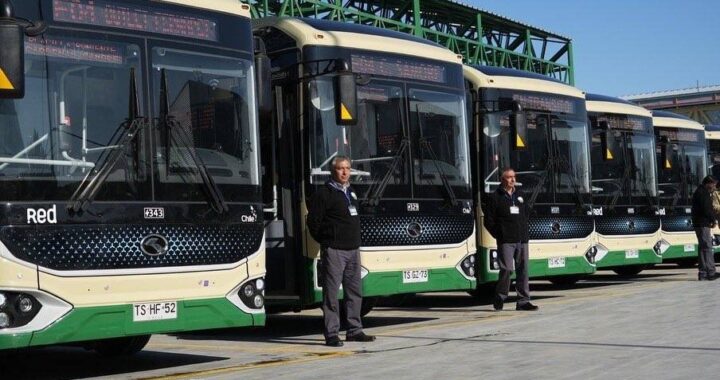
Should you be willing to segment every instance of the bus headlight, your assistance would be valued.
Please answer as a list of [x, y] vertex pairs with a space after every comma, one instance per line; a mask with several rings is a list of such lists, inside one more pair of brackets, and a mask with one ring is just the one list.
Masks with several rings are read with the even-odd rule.
[[0, 312], [0, 329], [6, 328], [10, 326], [10, 317], [7, 313], [3, 312]]
[[596, 246], [592, 246], [586, 251], [585, 256], [587, 260], [590, 264], [594, 264], [595, 262], [598, 251], [598, 249]]
[[2, 293], [0, 293], [0, 308], [1, 308], [6, 305], [5, 304], [7, 299], [5, 295]]
[[7, 328], [14, 328], [24, 326], [31, 322], [37, 315], [43, 306], [34, 296], [26, 293], [12, 292], [7, 291], [0, 293], [0, 329]]
[[493, 249], [489, 251], [489, 266], [491, 270], [498, 270], [500, 269], [499, 265], [498, 256], [498, 251], [495, 249]]
[[30, 298], [25, 296], [21, 296], [18, 300], [18, 309], [23, 313], [28, 313], [32, 311], [33, 307], [33, 302]]
[[471, 254], [463, 259], [460, 265], [460, 268], [465, 275], [469, 277], [474, 277], [475, 275], [475, 263], [476, 261], [475, 254]]
[[670, 245], [666, 240], [662, 239], [660, 241], [656, 242], [656, 243], [653, 248], [654, 251], [656, 255], [661, 256], [669, 249]]
[[237, 293], [242, 302], [247, 306], [254, 309], [261, 309], [264, 305], [264, 296], [263, 291], [265, 287], [265, 282], [263, 278], [259, 278], [257, 279], [251, 280], [241, 286], [240, 291]]

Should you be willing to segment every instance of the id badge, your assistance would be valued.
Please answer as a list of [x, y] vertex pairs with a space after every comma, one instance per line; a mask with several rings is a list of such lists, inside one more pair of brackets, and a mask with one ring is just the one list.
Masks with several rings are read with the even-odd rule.
[[358, 214], [356, 209], [355, 206], [351, 205], [347, 207], [351, 216], [357, 216]]
[[511, 206], [510, 209], [510, 214], [519, 214], [519, 207], [515, 206]]

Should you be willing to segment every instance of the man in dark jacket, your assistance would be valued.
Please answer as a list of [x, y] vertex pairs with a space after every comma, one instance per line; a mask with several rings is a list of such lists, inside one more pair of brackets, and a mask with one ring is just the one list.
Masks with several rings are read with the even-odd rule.
[[512, 273], [516, 271], [516, 290], [518, 297], [515, 310], [524, 310], [528, 311], [537, 310], [537, 306], [530, 303], [528, 276], [528, 218], [529, 210], [521, 192], [515, 186], [515, 171], [511, 168], [502, 169], [501, 178], [501, 185], [488, 199], [484, 222], [486, 228], [496, 240], [497, 244], [498, 261], [500, 269], [493, 306], [498, 311], [503, 309], [504, 303], [508, 296]]
[[696, 190], [693, 195], [692, 204], [692, 221], [698, 241], [698, 259], [699, 267], [698, 280], [716, 280], [720, 275], [716, 273], [715, 266], [711, 230], [714, 226], [716, 222], [715, 214], [713, 210], [712, 198], [711, 194], [715, 191], [717, 180], [713, 176], [709, 175], [703, 179], [702, 183]]
[[343, 287], [347, 322], [346, 341], [374, 341], [375, 337], [364, 333], [361, 321], [361, 312], [362, 294], [360, 256], [359, 252], [360, 240], [360, 227], [357, 198], [349, 183], [351, 169], [350, 158], [343, 156], [336, 156], [331, 163], [331, 179], [314, 193], [309, 203], [307, 226], [312, 237], [321, 244], [321, 254], [318, 272], [323, 291], [324, 336], [328, 346], [337, 347], [344, 345], [339, 338], [340, 326], [338, 292], [341, 283]]

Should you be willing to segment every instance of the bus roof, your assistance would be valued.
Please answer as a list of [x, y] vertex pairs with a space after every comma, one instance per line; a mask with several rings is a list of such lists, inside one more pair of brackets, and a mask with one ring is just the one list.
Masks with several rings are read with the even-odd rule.
[[299, 46], [335, 46], [399, 54], [456, 63], [462, 63], [463, 57], [437, 44], [402, 33], [364, 25], [351, 24], [334, 21], [289, 17], [267, 17], [253, 20], [253, 29], [269, 27], [277, 28], [290, 35], [296, 40]]
[[493, 88], [537, 92], [575, 97], [584, 99], [585, 94], [580, 90], [565, 83], [540, 74], [511, 69], [487, 66], [465, 65], [464, 70], [465, 79], [471, 82], [477, 88]]
[[706, 125], [705, 128], [705, 133], [706, 139], [713, 140], [720, 140], [720, 125]]
[[633, 103], [619, 98], [596, 94], [588, 93], [586, 96], [586, 106], [588, 112], [597, 112], [639, 116], [646, 117], [653, 117], [650, 111]]
[[653, 120], [653, 125], [656, 127], [672, 127], [692, 129], [705, 130], [703, 125], [685, 116], [670, 112], [666, 111], [652, 110]]
[[250, 18], [250, 7], [248, 4], [244, 4], [236, 0], [205, 0], [201, 2], [194, 0], [158, 0], [161, 2], [170, 3], [201, 9], [222, 12], [235, 15], [238, 15]]

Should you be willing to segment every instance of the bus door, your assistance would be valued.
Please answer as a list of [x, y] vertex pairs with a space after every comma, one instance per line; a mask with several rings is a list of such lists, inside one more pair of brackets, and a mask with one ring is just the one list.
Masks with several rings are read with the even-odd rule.
[[299, 291], [298, 272], [302, 266], [301, 256], [302, 239], [299, 213], [300, 181], [295, 181], [300, 165], [299, 147], [300, 142], [297, 136], [296, 90], [293, 84], [283, 86], [274, 84], [273, 88], [274, 110], [272, 114], [272, 122], [262, 123], [266, 126], [260, 128], [263, 177], [263, 191], [265, 230], [267, 281], [267, 305], [295, 303], [299, 302]]

